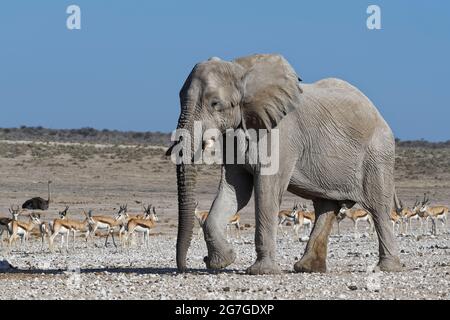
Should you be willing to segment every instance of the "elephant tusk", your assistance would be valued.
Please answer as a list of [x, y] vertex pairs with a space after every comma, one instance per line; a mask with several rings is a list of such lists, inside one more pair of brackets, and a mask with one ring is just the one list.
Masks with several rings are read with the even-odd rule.
[[173, 148], [180, 142], [176, 142], [171, 146], [169, 147], [165, 154], [167, 156], [171, 156]]
[[208, 149], [213, 147], [215, 143], [215, 140], [213, 139], [207, 139], [209, 140], [205, 140], [203, 144], [203, 150]]

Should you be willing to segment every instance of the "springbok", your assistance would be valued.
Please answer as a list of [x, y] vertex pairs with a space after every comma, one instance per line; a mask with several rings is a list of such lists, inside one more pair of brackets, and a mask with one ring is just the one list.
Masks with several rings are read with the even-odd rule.
[[3, 247], [3, 241], [4, 243], [3, 234], [5, 231], [8, 232], [8, 225], [11, 221], [11, 218], [1, 217], [0, 220], [0, 239], [1, 247]]
[[420, 209], [422, 205], [421, 201], [420, 201], [418, 196], [417, 196], [414, 204], [409, 214], [406, 214], [405, 218], [408, 222], [408, 227], [411, 231], [411, 224], [412, 220], [416, 220], [421, 224], [418, 227], [422, 233], [424, 232], [423, 228], [425, 219], [424, 214], [425, 213], [420, 212]]
[[49, 226], [49, 223], [45, 222], [41, 222], [40, 226], [39, 224], [39, 229], [41, 240], [41, 250], [45, 249], [44, 248], [45, 239], [49, 236], [51, 235], [51, 230]]
[[[299, 232], [300, 234], [303, 230], [304, 226], [308, 226], [308, 232], [307, 237], [309, 237], [309, 235], [312, 229], [312, 226], [315, 221], [315, 212], [313, 211], [308, 211], [306, 204], [302, 204], [301, 208], [303, 209], [301, 210], [297, 210], [294, 215], [295, 218], [294, 223], [294, 231], [297, 238], [299, 238]], [[303, 242], [303, 238], [300, 238], [302, 240]]]
[[371, 217], [369, 213], [366, 211], [362, 209], [353, 209], [347, 208], [346, 204], [342, 204], [342, 206], [339, 212], [337, 217], [338, 225], [339, 227], [339, 224], [343, 219], [348, 218], [353, 221], [354, 229], [354, 234], [355, 238], [358, 238], [357, 226], [359, 221], [364, 221], [368, 222], [369, 226], [369, 232], [370, 236], [372, 236], [374, 228], [373, 222]]
[[120, 228], [119, 233], [119, 241], [122, 245], [123, 247], [123, 238], [127, 231], [126, 232], [126, 227], [130, 219], [144, 219], [146, 220], [151, 218], [152, 212], [151, 213], [152, 204], [151, 204], [146, 207], [143, 203], [142, 205], [143, 209], [143, 213], [141, 214], [136, 214], [130, 215], [126, 212], [122, 213], [120, 213], [116, 216], [116, 220], [122, 220], [123, 222]]
[[420, 204], [417, 197], [412, 208], [411, 210], [409, 207], [405, 207], [401, 201], [400, 200], [400, 205], [402, 209], [400, 216], [404, 230], [405, 234], [408, 234], [412, 232], [412, 220], [416, 220], [422, 223], [422, 220], [418, 213], [419, 209], [417, 204]]
[[338, 234], [340, 237], [340, 224], [346, 217], [347, 219], [347, 215], [341, 211], [343, 208], [347, 209], [346, 205], [344, 203], [341, 207], [341, 209], [338, 213], [336, 216], [337, 230], [338, 228]]
[[421, 223], [422, 223], [421, 219], [417, 212], [408, 208], [407, 208], [405, 213], [402, 218], [405, 228], [405, 234], [408, 234], [413, 233], [412, 230], [412, 221], [415, 220], [420, 222]]
[[198, 231], [197, 236], [200, 237], [203, 231], [203, 226], [206, 220], [209, 213], [208, 211], [200, 211], [198, 208], [199, 205], [198, 200], [196, 203], [195, 210], [194, 214], [198, 222], [200, 227]]
[[[49, 239], [49, 246], [51, 251], [53, 251], [53, 243], [56, 236], [61, 232], [66, 232], [68, 233], [67, 237], [66, 250], [68, 250], [68, 242], [70, 231], [73, 235], [73, 244], [72, 246], [75, 250], [75, 241], [77, 232], [86, 232], [85, 240], [87, 241], [87, 239], [90, 233], [90, 226], [92, 222], [90, 218], [83, 209], [83, 212], [85, 219], [81, 221], [68, 219], [67, 218], [61, 219], [55, 219], [52, 228], [52, 233]], [[67, 206], [65, 211], [66, 213], [68, 208]]]
[[[10, 207], [9, 212], [12, 216], [11, 218], [5, 217], [1, 217], [0, 220], [0, 237], [1, 247], [3, 247], [3, 234], [6, 230], [8, 236], [9, 232], [9, 227], [10, 223], [14, 220], [17, 220], [17, 218], [19, 214], [19, 208], [14, 208], [12, 205], [11, 208]], [[9, 235], [8, 238], [9, 240]]]
[[[198, 231], [197, 236], [200, 237], [203, 231], [203, 227], [209, 213], [208, 211], [202, 211], [198, 210], [198, 206], [199, 204], [197, 200], [194, 214], [198, 222], [200, 227]], [[234, 225], [236, 229], [238, 238], [240, 238], [240, 212], [236, 213], [230, 217], [227, 223], [226, 229], [227, 237], [228, 238], [229, 229]]]
[[[58, 212], [59, 218], [54, 219], [54, 220], [49, 222], [48, 225], [43, 226], [43, 225], [40, 226], [41, 236], [41, 243], [45, 237], [45, 233], [46, 231], [49, 239], [54, 232], [54, 226], [57, 220], [62, 220], [66, 219], [69, 206], [66, 206], [64, 210]], [[60, 243], [60, 248], [61, 250], [65, 242], [67, 242], [66, 246], [67, 248], [69, 244], [69, 240], [70, 230], [65, 228], [64, 226], [61, 226], [59, 230], [58, 234], [61, 238]], [[66, 236], [66, 240], [64, 240], [64, 236]], [[55, 237], [52, 239], [55, 239], [56, 235]]]
[[19, 214], [18, 207], [16, 211], [15, 209], [12, 213], [14, 217], [8, 226], [10, 235], [8, 245], [10, 250], [12, 244], [16, 241], [18, 236], [22, 237], [21, 238], [21, 245], [23, 246], [24, 242], [26, 242], [31, 232], [35, 226], [40, 224], [40, 215], [33, 212], [29, 214], [29, 221], [28, 223], [16, 220]]
[[[20, 213], [20, 209], [17, 205], [15, 208], [12, 204], [11, 207], [9, 209], [9, 213], [11, 214], [11, 218], [2, 218], [2, 223], [3, 223], [7, 232], [8, 238], [8, 244], [9, 242], [11, 233], [11, 229], [13, 225], [14, 222], [18, 220], [18, 217]], [[2, 229], [2, 233], [3, 235], [3, 231]], [[8, 248], [10, 248], [9, 245]]]
[[111, 235], [113, 242], [114, 246], [117, 247], [114, 236], [114, 230], [119, 227], [119, 235], [121, 237], [120, 230], [126, 219], [128, 217], [127, 212], [127, 204], [120, 206], [119, 210], [116, 214], [116, 217], [114, 217], [103, 215], [92, 216], [92, 212], [88, 213], [92, 223], [92, 234], [95, 235], [96, 230], [106, 230], [107, 234], [105, 241], [105, 247], [107, 247], [108, 241], [109, 236]]
[[286, 233], [283, 229], [283, 225], [285, 222], [289, 222], [293, 224], [295, 223], [296, 218], [296, 214], [299, 209], [299, 204], [297, 203], [296, 202], [291, 210], [283, 210], [279, 211], [278, 216], [278, 226], [283, 233], [286, 234]]
[[241, 239], [240, 238], [240, 214], [239, 212], [230, 217], [226, 227], [227, 235], [227, 239], [229, 234], [231, 235], [230, 229], [233, 225], [234, 226], [237, 233], [237, 238]]
[[444, 206], [429, 206], [430, 201], [427, 195], [424, 193], [424, 199], [420, 208], [419, 211], [423, 216], [425, 220], [425, 224], [427, 228], [427, 222], [430, 218], [432, 222], [432, 234], [437, 235], [437, 230], [436, 221], [440, 221], [445, 231], [446, 230], [447, 222], [448, 207]]
[[[129, 248], [133, 240], [134, 236], [134, 232], [140, 232], [144, 234], [144, 243], [148, 249], [149, 241], [150, 230], [154, 228], [159, 219], [156, 213], [155, 207], [153, 207], [152, 212], [146, 219], [140, 218], [131, 218], [128, 222], [126, 227], [126, 231], [125, 242]], [[146, 211], [150, 209], [150, 205]]]
[[394, 235], [396, 234], [395, 230], [397, 229], [395, 228], [397, 224], [399, 225], [398, 230], [400, 234], [402, 227], [402, 221], [401, 210], [393, 209], [392, 209], [390, 213], [390, 220], [392, 224], [393, 233]]

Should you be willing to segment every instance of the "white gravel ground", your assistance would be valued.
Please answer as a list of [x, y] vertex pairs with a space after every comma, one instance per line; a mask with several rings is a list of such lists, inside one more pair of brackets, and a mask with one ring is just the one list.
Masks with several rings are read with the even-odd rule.
[[[327, 274], [300, 274], [292, 272], [295, 261], [301, 257], [306, 244], [293, 240], [291, 236], [279, 236], [278, 247], [278, 261], [284, 272], [274, 276], [250, 276], [245, 274], [245, 270], [255, 259], [253, 232], [246, 232], [240, 240], [232, 240], [238, 256], [236, 262], [224, 271], [213, 273], [205, 270], [203, 259], [207, 252], [204, 241], [195, 237], [190, 250], [188, 264], [192, 271], [179, 275], [175, 268], [175, 236], [161, 235], [150, 237], [151, 248], [147, 249], [137, 246], [128, 250], [102, 247], [103, 239], [97, 238], [95, 244], [90, 242], [88, 248], [80, 237], [74, 250], [52, 253], [47, 250], [41, 251], [39, 241], [33, 240], [23, 249], [14, 250], [9, 254], [2, 250], [0, 256], [0, 299], [450, 299], [450, 234], [398, 237], [401, 251], [401, 259], [405, 266], [404, 271], [399, 273], [373, 273], [369, 270], [377, 263], [377, 241], [366, 236], [356, 239], [349, 235], [330, 237]], [[14, 268], [9, 267], [3, 259], [7, 260]]]

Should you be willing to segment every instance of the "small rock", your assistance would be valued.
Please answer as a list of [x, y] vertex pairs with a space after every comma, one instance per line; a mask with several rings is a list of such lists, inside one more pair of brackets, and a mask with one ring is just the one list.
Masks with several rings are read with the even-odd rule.
[[229, 292], [230, 291], [230, 287], [224, 287], [223, 290], [225, 292]]
[[353, 291], [358, 289], [356, 285], [349, 285], [348, 288], [349, 289]]

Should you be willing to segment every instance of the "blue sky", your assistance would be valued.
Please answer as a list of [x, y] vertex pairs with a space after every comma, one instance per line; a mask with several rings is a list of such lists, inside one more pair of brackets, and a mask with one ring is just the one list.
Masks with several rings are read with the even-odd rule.
[[[254, 53], [282, 53], [306, 82], [312, 82], [327, 77], [340, 77], [359, 87], [375, 104], [391, 126], [396, 136], [402, 139], [424, 139], [436, 141], [450, 139], [450, 1], [365, 0], [329, 1], [229, 1], [171, 1], [53, 0], [41, 1], [1, 0], [0, 8], [0, 127], [12, 127], [21, 125], [66, 128], [89, 127], [141, 131], [170, 131], [175, 128], [179, 111], [178, 92], [187, 75], [196, 62], [215, 56], [227, 59]], [[371, 4], [380, 5], [382, 30], [367, 30], [366, 25], [366, 7]], [[81, 30], [67, 30], [66, 25], [66, 9], [71, 3], [81, 6]]]

